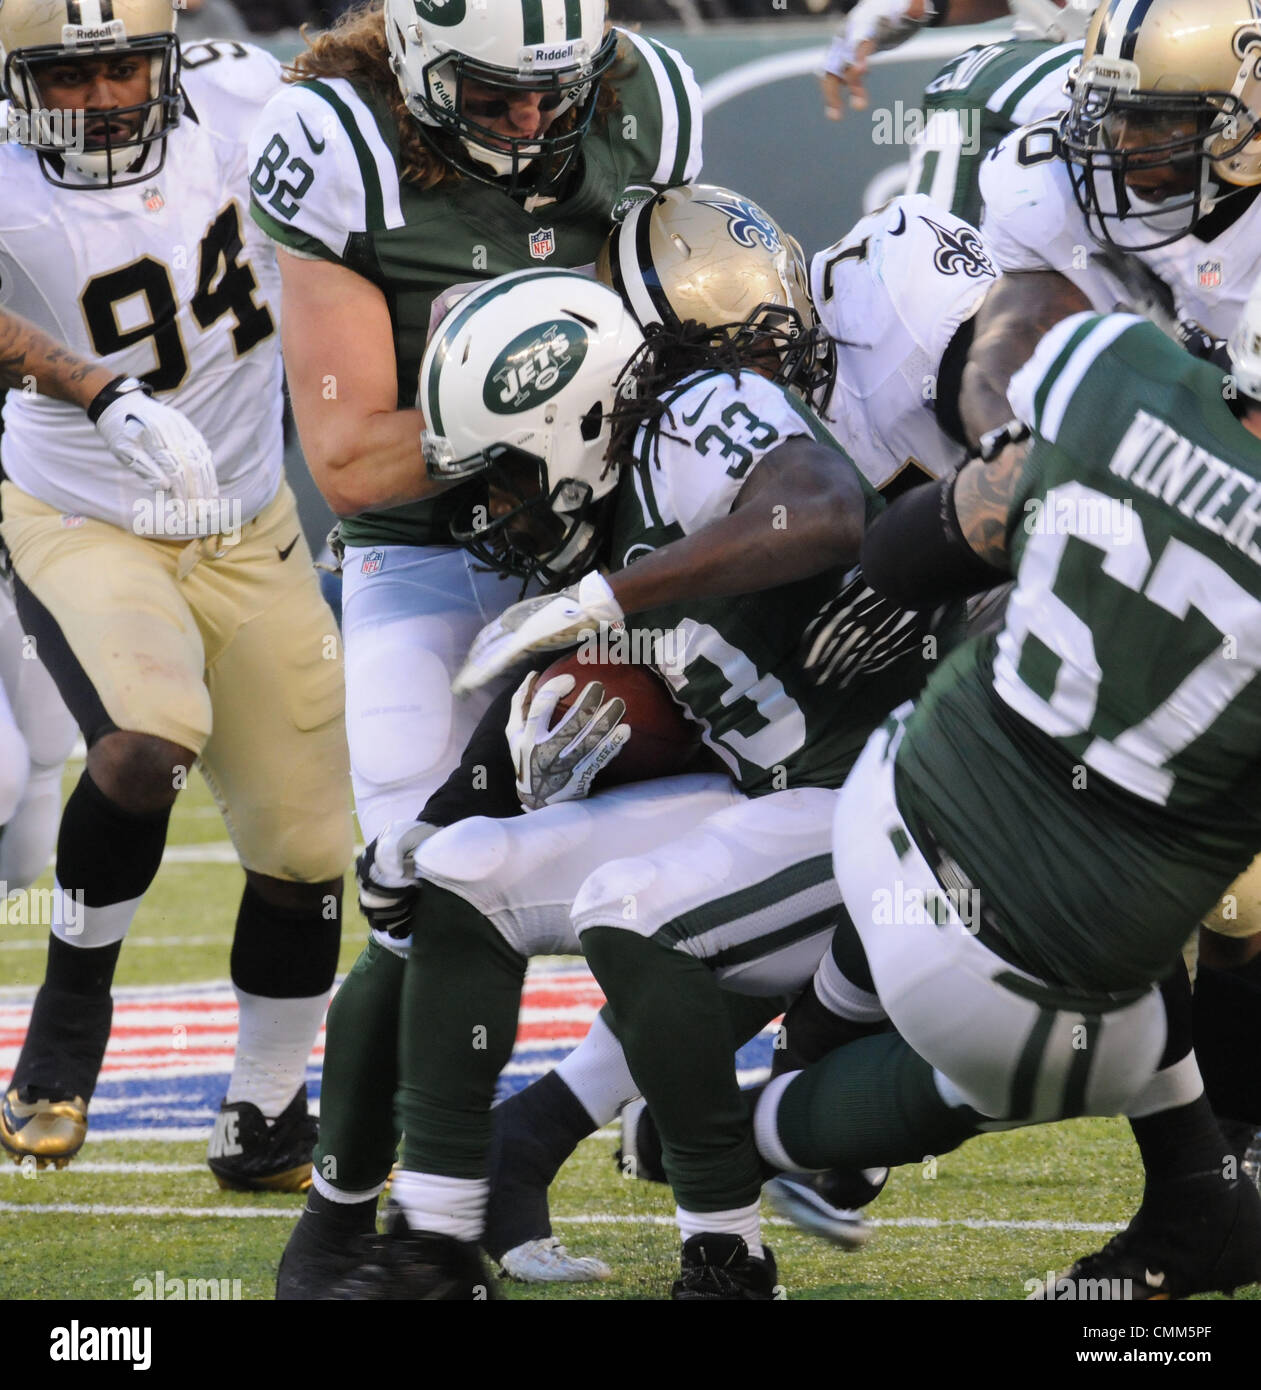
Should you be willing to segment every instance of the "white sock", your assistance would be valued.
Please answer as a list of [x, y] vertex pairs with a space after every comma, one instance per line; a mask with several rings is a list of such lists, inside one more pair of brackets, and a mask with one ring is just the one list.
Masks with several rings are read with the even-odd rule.
[[256, 1105], [267, 1119], [275, 1119], [286, 1108], [304, 1082], [306, 1066], [328, 1003], [328, 993], [297, 999], [277, 999], [255, 995], [235, 987], [239, 1010], [238, 1039], [227, 1094], [228, 1103], [243, 1101]]
[[777, 1111], [779, 1102], [785, 1088], [801, 1073], [796, 1071], [782, 1074], [769, 1082], [758, 1099], [754, 1114], [754, 1135], [759, 1154], [765, 1162], [783, 1171], [803, 1171], [782, 1146], [777, 1131]]
[[707, 1233], [739, 1235], [745, 1240], [750, 1256], [760, 1258], [764, 1255], [760, 1234], [760, 1198], [745, 1208], [718, 1212], [692, 1213], [680, 1207], [676, 1208], [676, 1219], [684, 1241], [695, 1235]]
[[312, 1188], [330, 1202], [349, 1205], [359, 1204], [376, 1199], [384, 1191], [385, 1181], [372, 1189], [357, 1191], [352, 1191], [335, 1188], [316, 1169], [312, 1169]]
[[583, 1041], [560, 1062], [555, 1071], [590, 1115], [596, 1127], [606, 1126], [614, 1120], [623, 1106], [639, 1095], [639, 1089], [631, 1076], [621, 1045], [598, 1014]]
[[435, 1175], [409, 1170], [396, 1173], [390, 1195], [402, 1210], [411, 1229], [447, 1235], [463, 1241], [476, 1242], [481, 1238], [489, 1192], [489, 1181], [485, 1179], [466, 1179]]

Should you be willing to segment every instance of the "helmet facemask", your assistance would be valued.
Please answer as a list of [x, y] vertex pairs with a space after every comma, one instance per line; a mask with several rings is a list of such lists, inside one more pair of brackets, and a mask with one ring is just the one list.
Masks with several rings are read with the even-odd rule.
[[[180, 120], [184, 104], [179, 85], [179, 46], [173, 32], [74, 45], [72, 49], [50, 44], [10, 50], [4, 62], [4, 84], [15, 109], [30, 120], [29, 145], [38, 155], [44, 176], [57, 187], [83, 189], [124, 187], [152, 179], [165, 165], [167, 138]], [[140, 57], [149, 67], [149, 97], [142, 102], [101, 111], [50, 111], [40, 85], [41, 71], [86, 60], [104, 61], [125, 57]], [[156, 145], [157, 158], [149, 158]]]

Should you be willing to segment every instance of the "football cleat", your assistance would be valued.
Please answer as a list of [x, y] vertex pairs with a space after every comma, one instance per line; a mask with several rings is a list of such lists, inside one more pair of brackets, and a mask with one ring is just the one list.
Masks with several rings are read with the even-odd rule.
[[275, 1297], [277, 1301], [316, 1301], [328, 1299], [336, 1285], [375, 1253], [376, 1231], [362, 1233], [350, 1231], [335, 1225], [322, 1215], [308, 1209], [303, 1211], [288, 1240], [278, 1268]]
[[525, 1242], [504, 1253], [500, 1259], [501, 1274], [519, 1282], [533, 1283], [556, 1282], [579, 1283], [606, 1280], [612, 1277], [611, 1267], [595, 1257], [579, 1257], [572, 1255], [556, 1236]]
[[770, 1247], [765, 1246], [762, 1258], [750, 1257], [745, 1240], [737, 1235], [703, 1233], [690, 1238], [683, 1244], [680, 1277], [672, 1285], [671, 1296], [672, 1301], [784, 1301], [787, 1297], [784, 1287], [778, 1283], [777, 1265]]
[[311, 1186], [312, 1154], [318, 1134], [317, 1121], [308, 1114], [305, 1084], [278, 1118], [269, 1122], [256, 1105], [248, 1102], [222, 1102], [208, 1146], [207, 1163], [223, 1190], [301, 1192]]
[[662, 1148], [659, 1134], [643, 1099], [639, 1098], [628, 1103], [620, 1112], [621, 1143], [614, 1155], [615, 1162], [623, 1177], [661, 1183], [667, 1182], [662, 1156]]
[[1233, 1293], [1238, 1287], [1261, 1282], [1261, 1193], [1244, 1179], [1226, 1185], [1218, 1175], [1210, 1175], [1205, 1181], [1228, 1188], [1225, 1193], [1210, 1192], [1207, 1200], [1189, 1200], [1179, 1204], [1175, 1218], [1152, 1218], [1141, 1208], [1128, 1227], [1109, 1240], [1101, 1250], [1076, 1261], [1068, 1271], [1047, 1281], [1030, 1297], [1044, 1301], [1089, 1295], [1079, 1292], [1082, 1280], [1089, 1282], [1095, 1298], [1106, 1285], [1110, 1297], [1133, 1301], [1168, 1301], [1208, 1292]]
[[860, 1249], [869, 1239], [873, 1229], [858, 1210], [878, 1196], [889, 1176], [887, 1167], [857, 1171], [833, 1170], [811, 1174], [783, 1174], [766, 1183], [763, 1192], [773, 1209], [800, 1229], [844, 1249]]
[[88, 1126], [86, 1103], [82, 1096], [50, 1093], [37, 1086], [9, 1089], [0, 1106], [0, 1142], [18, 1164], [33, 1156], [37, 1168], [42, 1169], [51, 1163], [56, 1169], [64, 1168], [83, 1146]]
[[497, 1298], [495, 1286], [483, 1262], [478, 1245], [445, 1235], [409, 1229], [403, 1214], [395, 1208], [388, 1219], [386, 1235], [367, 1238], [367, 1258], [335, 1285], [328, 1297], [339, 1301], [482, 1301]]

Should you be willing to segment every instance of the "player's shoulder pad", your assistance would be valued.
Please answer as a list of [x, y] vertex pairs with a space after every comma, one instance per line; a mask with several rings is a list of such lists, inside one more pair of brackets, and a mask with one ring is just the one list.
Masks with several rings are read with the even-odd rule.
[[297, 250], [342, 259], [351, 235], [404, 226], [397, 160], [371, 109], [348, 79], [323, 77], [285, 86], [267, 103], [250, 139], [252, 216], [274, 240]]
[[786, 389], [747, 369], [736, 379], [727, 372], [708, 372], [696, 375], [666, 395], [668, 414], [664, 417], [649, 464], [651, 478], [664, 520], [677, 522], [688, 533], [729, 513], [750, 472], [762, 459], [791, 437], [812, 434], [808, 412], [794, 401]]
[[181, 46], [180, 80], [189, 107], [199, 121], [218, 134], [245, 141], [265, 104], [281, 88], [283, 70], [280, 63], [268, 52], [252, 44], [230, 40], [207, 40]]
[[875, 347], [887, 339], [892, 329], [899, 327], [937, 365], [959, 326], [975, 313], [1001, 273], [980, 231], [922, 194], [902, 195], [863, 219], [839, 242], [815, 255], [811, 264], [811, 293], [821, 320], [838, 344]]
[[621, 108], [613, 112], [609, 120], [634, 118], [638, 126], [637, 134], [627, 137], [642, 145], [643, 171], [639, 181], [662, 189], [692, 182], [701, 174], [703, 119], [701, 92], [691, 69], [677, 51], [654, 39], [617, 28], [619, 39], [619, 67], [627, 75], [614, 78], [621, 101]]
[[1048, 441], [1055, 442], [1077, 391], [1090, 374], [1108, 365], [1103, 360], [1122, 336], [1132, 331], [1148, 333], [1154, 343], [1161, 344], [1180, 354], [1181, 350], [1148, 320], [1138, 315], [1117, 313], [1100, 315], [1086, 310], [1061, 321], [1042, 338], [1029, 360], [1012, 376], [1007, 395], [1015, 417]]
[[981, 229], [1003, 270], [1024, 270], [1072, 267], [1074, 247], [1092, 245], [1074, 197], [1068, 173], [1059, 151], [1056, 121], [1050, 120], [1012, 130], [982, 162], [979, 175], [979, 189], [984, 207]]

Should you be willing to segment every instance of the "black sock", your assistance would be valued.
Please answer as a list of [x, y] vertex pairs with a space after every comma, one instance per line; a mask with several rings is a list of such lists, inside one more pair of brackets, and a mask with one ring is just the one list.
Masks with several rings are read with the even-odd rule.
[[859, 1023], [843, 1018], [827, 1008], [820, 1000], [812, 980], [786, 1014], [772, 1054], [772, 1075], [777, 1076], [789, 1071], [800, 1070], [835, 1049], [859, 1038], [886, 1031], [890, 1025], [884, 1018], [875, 1023]]
[[1194, 995], [1194, 1035], [1196, 1055], [1210, 1105], [1217, 1117], [1261, 1128], [1261, 955], [1244, 965], [1230, 970], [1199, 966]]
[[330, 1224], [348, 1233], [357, 1234], [361, 1233], [370, 1234], [375, 1231], [378, 1199], [374, 1198], [355, 1203], [346, 1203], [330, 1201], [313, 1188], [307, 1194], [306, 1210], [318, 1215]]
[[98, 788], [85, 769], [67, 801], [59, 830], [56, 865], [57, 882], [68, 892], [81, 892], [86, 907], [103, 907], [141, 897], [157, 874], [165, 844], [170, 810], [135, 816], [116, 804]]
[[496, 1107], [492, 1113], [493, 1133], [489, 1167], [491, 1186], [482, 1244], [494, 1259], [529, 1240], [546, 1239], [551, 1232], [546, 1190], [565, 1161], [598, 1126], [561, 1077], [553, 1071]]
[[337, 907], [331, 918], [320, 905], [286, 909], [270, 903], [247, 882], [240, 903], [230, 958], [230, 974], [234, 985], [248, 993], [268, 998], [311, 998], [332, 988], [339, 952], [341, 929], [341, 895], [329, 892]]
[[1226, 1160], [1229, 1150], [1206, 1098], [1202, 1093], [1195, 1101], [1130, 1122], [1142, 1158], [1146, 1181], [1143, 1204], [1175, 1197], [1165, 1191], [1171, 1185], [1182, 1184], [1191, 1179], [1210, 1176], [1222, 1179], [1226, 1171]]

